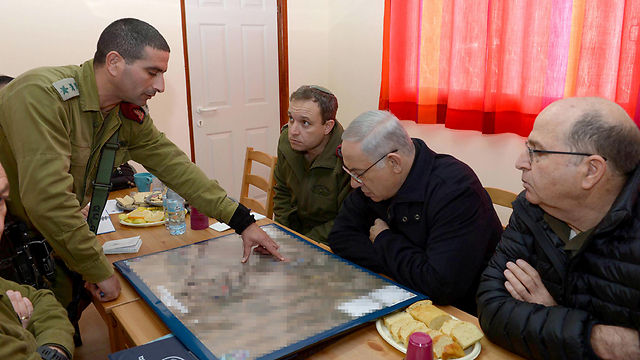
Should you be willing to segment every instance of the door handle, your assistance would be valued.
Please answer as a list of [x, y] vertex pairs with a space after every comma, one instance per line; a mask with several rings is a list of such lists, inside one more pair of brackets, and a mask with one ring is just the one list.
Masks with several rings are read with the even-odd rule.
[[196, 112], [200, 114], [204, 112], [216, 111], [219, 109], [216, 107], [204, 108], [200, 106], [199, 105], [196, 109]]

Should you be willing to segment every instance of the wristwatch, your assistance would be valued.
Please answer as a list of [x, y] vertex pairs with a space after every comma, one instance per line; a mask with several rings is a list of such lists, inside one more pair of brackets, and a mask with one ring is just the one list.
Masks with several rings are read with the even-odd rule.
[[68, 360], [68, 358], [64, 355], [57, 351], [49, 347], [50, 346], [42, 345], [44, 346], [40, 346], [37, 350], [37, 353], [40, 355], [43, 360]]

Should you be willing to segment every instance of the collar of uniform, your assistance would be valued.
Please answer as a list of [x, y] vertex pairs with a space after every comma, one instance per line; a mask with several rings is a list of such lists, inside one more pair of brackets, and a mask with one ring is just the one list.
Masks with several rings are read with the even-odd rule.
[[395, 202], [407, 202], [420, 201], [425, 198], [425, 194], [428, 187], [427, 185], [435, 159], [436, 153], [430, 149], [428, 147], [425, 142], [420, 139], [412, 138], [415, 149], [415, 155], [410, 172], [402, 185], [398, 191], [395, 198]]
[[80, 95], [81, 110], [85, 111], [100, 111], [99, 95], [96, 82], [94, 68], [92, 59], [85, 61], [81, 66], [81, 76], [77, 84]]

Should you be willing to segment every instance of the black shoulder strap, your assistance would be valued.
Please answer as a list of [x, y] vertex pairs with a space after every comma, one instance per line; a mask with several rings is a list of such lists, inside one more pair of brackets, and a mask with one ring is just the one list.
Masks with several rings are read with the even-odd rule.
[[517, 201], [513, 202], [514, 211], [518, 208], [520, 215], [526, 223], [528, 228], [533, 232], [533, 235], [539, 244], [541, 248], [560, 276], [564, 276], [565, 268], [562, 258], [549, 236], [541, 227], [536, 225], [524, 208], [524, 206]]
[[111, 174], [114, 167], [116, 151], [119, 147], [118, 142], [118, 129], [106, 143], [102, 150], [95, 181], [93, 183], [94, 188], [91, 200], [91, 204], [87, 220], [90, 230], [95, 234], [97, 234], [98, 227], [103, 210], [110, 192], [111, 184]]

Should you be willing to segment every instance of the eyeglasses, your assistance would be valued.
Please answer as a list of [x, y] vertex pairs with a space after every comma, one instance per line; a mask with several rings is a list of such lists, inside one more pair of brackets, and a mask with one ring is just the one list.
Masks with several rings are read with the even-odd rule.
[[[525, 145], [527, 149], [529, 161], [531, 163], [533, 163], [534, 153], [549, 154], [561, 154], [570, 155], [589, 156], [596, 155], [588, 153], [572, 152], [555, 151], [531, 149], [529, 146], [529, 142], [527, 141], [526, 140]], [[603, 158], [606, 162], [606, 158], [603, 157]]]
[[342, 167], [344, 171], [350, 175], [353, 179], [361, 185], [363, 185], [363, 181], [361, 179], [362, 176], [369, 170], [386, 157], [390, 154], [398, 151], [397, 149], [387, 153], [376, 161], [370, 166], [362, 172], [363, 173], [358, 174], [350, 170], [343, 165]]

